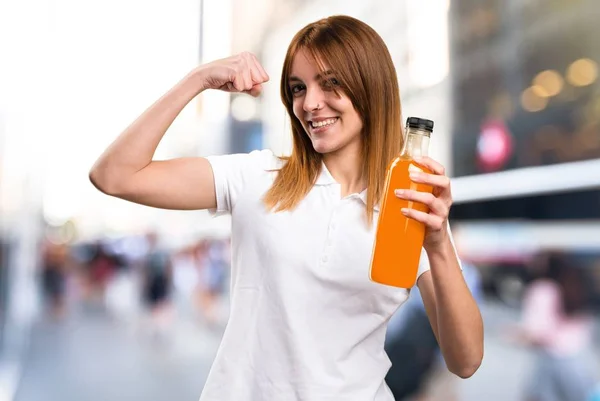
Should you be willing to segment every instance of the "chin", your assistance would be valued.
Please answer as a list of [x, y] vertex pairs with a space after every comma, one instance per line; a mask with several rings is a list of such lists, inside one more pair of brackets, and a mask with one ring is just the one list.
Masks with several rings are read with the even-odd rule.
[[319, 142], [313, 142], [313, 147], [316, 152], [321, 154], [325, 154], [333, 152], [337, 150], [338, 148], [337, 146], [333, 146], [330, 144]]

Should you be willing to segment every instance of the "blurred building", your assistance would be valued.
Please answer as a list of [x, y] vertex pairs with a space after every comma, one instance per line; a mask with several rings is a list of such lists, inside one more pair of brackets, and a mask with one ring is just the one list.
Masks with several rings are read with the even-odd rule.
[[538, 250], [551, 248], [588, 256], [589, 265], [597, 269], [600, 264], [600, 109], [600, 83], [598, 79], [600, 52], [596, 39], [600, 34], [598, 22], [600, 10], [594, 0], [499, 1], [456, 0], [450, 3], [450, 57], [452, 88], [452, 161], [455, 180], [455, 205], [452, 212], [465, 256], [480, 263], [497, 267], [494, 274], [520, 275], [523, 261]]
[[[19, 132], [22, 136], [16, 140], [8, 136], [7, 126], [23, 124], [14, 113], [7, 113], [0, 108], [0, 387], [6, 386], [4, 374], [8, 367], [16, 366], [16, 361], [20, 360], [25, 352], [30, 330], [38, 308], [38, 296], [36, 284], [36, 271], [38, 259], [37, 247], [41, 238], [41, 203], [40, 184], [35, 163], [26, 163], [31, 160], [27, 144], [31, 137], [31, 132]], [[0, 91], [0, 107], [8, 98], [7, 94]]]
[[[37, 141], [37, 134], [43, 125], [44, 113], [35, 114], [34, 110], [44, 101], [42, 74], [33, 74], [35, 64], [39, 70], [39, 58], [45, 58], [46, 38], [36, 37], [29, 32], [29, 24], [45, 27], [43, 18], [38, 14], [27, 9], [30, 4], [11, 4], [0, 1], [0, 100], [0, 387], [3, 391], [3, 362], [19, 359], [25, 348], [29, 330], [36, 311], [37, 294], [34, 280], [37, 259], [36, 248], [41, 236], [39, 223], [41, 212], [41, 184], [40, 180], [43, 140]], [[25, 16], [29, 17], [28, 24], [16, 22]], [[14, 37], [20, 38], [19, 45], [15, 43]], [[39, 97], [31, 96], [35, 92]]]

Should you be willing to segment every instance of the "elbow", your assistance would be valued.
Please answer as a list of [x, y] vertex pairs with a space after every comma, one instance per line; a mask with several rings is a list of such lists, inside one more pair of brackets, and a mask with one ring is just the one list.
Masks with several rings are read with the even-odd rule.
[[454, 374], [462, 379], [467, 379], [473, 376], [478, 369], [480, 365], [474, 365], [476, 366], [471, 366], [463, 368], [455, 372], [453, 372]]
[[88, 177], [93, 186], [101, 192], [108, 195], [115, 196], [119, 193], [118, 185], [118, 181], [113, 177], [106, 170], [100, 166], [96, 165], [89, 172]]
[[466, 363], [449, 370], [454, 374], [459, 377], [463, 379], [468, 379], [474, 375], [481, 365], [483, 358], [482, 354], [481, 356], [468, 363]]

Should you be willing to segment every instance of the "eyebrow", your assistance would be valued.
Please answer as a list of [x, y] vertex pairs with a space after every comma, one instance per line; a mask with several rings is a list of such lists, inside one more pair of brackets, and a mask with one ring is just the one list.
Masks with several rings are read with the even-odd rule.
[[[327, 70], [320, 74], [317, 74], [314, 78], [315, 80], [319, 80], [320, 79], [324, 76], [335, 74], [335, 71], [331, 70]], [[302, 82], [302, 80], [298, 77], [294, 76], [290, 76], [288, 80], [290, 82]]]

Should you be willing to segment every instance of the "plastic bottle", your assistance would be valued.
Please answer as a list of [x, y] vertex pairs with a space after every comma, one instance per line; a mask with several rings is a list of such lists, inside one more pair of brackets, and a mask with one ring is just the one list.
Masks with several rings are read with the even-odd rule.
[[386, 179], [372, 254], [370, 270], [371, 281], [396, 287], [407, 288], [413, 287], [416, 281], [421, 251], [424, 239], [425, 229], [424, 224], [404, 216], [401, 212], [401, 208], [410, 208], [429, 213], [428, 207], [424, 204], [398, 198], [395, 194], [395, 189], [407, 189], [432, 193], [432, 186], [413, 182], [408, 175], [412, 171], [421, 171], [431, 173], [428, 169], [415, 163], [413, 159], [420, 156], [427, 156], [430, 138], [433, 128], [433, 121], [410, 116], [406, 123], [406, 133], [404, 145], [400, 155], [391, 162], [387, 170]]

